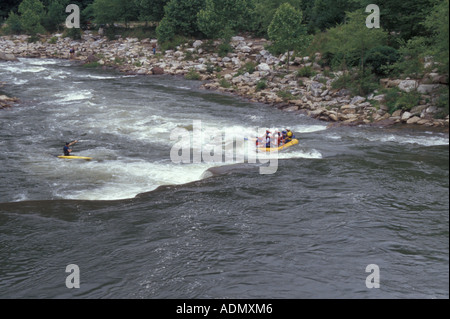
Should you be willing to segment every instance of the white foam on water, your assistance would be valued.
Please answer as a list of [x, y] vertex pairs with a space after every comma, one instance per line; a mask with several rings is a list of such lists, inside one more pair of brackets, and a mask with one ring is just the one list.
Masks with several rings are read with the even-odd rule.
[[79, 174], [88, 174], [96, 183], [100, 184], [99, 187], [88, 187], [87, 189], [73, 192], [69, 194], [62, 194], [65, 198], [83, 200], [116, 200], [132, 198], [141, 193], [152, 191], [163, 185], [179, 185], [184, 184], [202, 179], [203, 173], [212, 165], [202, 164], [197, 164], [179, 165], [171, 163], [156, 163], [141, 161], [128, 161], [123, 159], [118, 161], [109, 161], [106, 163], [98, 163], [94, 162], [88, 163]]
[[71, 102], [76, 101], [89, 99], [92, 97], [92, 93], [90, 91], [86, 90], [83, 90], [79, 91], [73, 91], [75, 92], [69, 91], [70, 92], [58, 93], [54, 95], [56, 96], [55, 97], [61, 98], [56, 101], [59, 103]]
[[[34, 59], [32, 60], [26, 60], [26, 63], [32, 65], [40, 65], [38, 66], [45, 65], [55, 65], [57, 62], [53, 60], [43, 59]], [[23, 59], [22, 61], [24, 61]]]
[[390, 142], [392, 143], [407, 144], [415, 144], [425, 146], [438, 146], [449, 145], [449, 137], [439, 136], [441, 135], [423, 136], [399, 135], [390, 134], [368, 135], [363, 135], [359, 134], [358, 136], [366, 139], [372, 142], [382, 142], [386, 143]]
[[122, 78], [119, 76], [104, 76], [90, 75], [86, 75], [85, 78], [94, 79], [102, 80], [115, 79]]

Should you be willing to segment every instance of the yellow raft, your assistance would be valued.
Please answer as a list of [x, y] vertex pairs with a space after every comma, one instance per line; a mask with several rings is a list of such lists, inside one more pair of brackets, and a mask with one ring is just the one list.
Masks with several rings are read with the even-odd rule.
[[288, 143], [277, 148], [257, 148], [258, 151], [266, 152], [270, 152], [279, 151], [283, 150], [295, 145], [299, 144], [299, 142], [297, 139], [293, 139], [292, 141]]
[[65, 159], [78, 159], [87, 160], [91, 160], [94, 158], [89, 157], [75, 156], [58, 156], [58, 158]]

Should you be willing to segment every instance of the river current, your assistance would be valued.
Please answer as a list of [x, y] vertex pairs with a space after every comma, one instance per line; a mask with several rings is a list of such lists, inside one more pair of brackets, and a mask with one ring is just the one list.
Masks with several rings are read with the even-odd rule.
[[[6, 82], [2, 93], [20, 98], [21, 104], [0, 111], [0, 298], [307, 298], [449, 298], [449, 135], [445, 132], [407, 127], [351, 127], [327, 128], [327, 124], [300, 114], [284, 112], [269, 106], [199, 89], [199, 82], [171, 76], [133, 76], [111, 71], [87, 69], [65, 60], [22, 59], [18, 62], [0, 62], [0, 81]], [[293, 129], [300, 143], [278, 154], [241, 162], [231, 160], [176, 163], [171, 156], [176, 141], [170, 138], [176, 128], [191, 133], [192, 140], [211, 150], [211, 132], [224, 132], [223, 146], [232, 145], [235, 156], [243, 154], [256, 129], [287, 128]], [[73, 148], [74, 155], [93, 157], [91, 161], [59, 159], [64, 142], [79, 141]], [[68, 289], [66, 267], [73, 264], [79, 266], [80, 288]], [[276, 163], [278, 168], [274, 174], [261, 174], [264, 160]], [[379, 288], [369, 288], [367, 283], [375, 275], [379, 275]], [[376, 265], [379, 272], [366, 271], [367, 265]], [[195, 136], [196, 123], [201, 123], [201, 135]], [[241, 144], [234, 137], [243, 137]]]

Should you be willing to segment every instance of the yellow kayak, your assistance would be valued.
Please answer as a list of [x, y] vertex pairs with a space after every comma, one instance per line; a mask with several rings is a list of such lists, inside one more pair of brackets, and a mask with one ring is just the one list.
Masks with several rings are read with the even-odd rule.
[[78, 159], [87, 160], [91, 160], [94, 158], [89, 157], [75, 156], [58, 156], [58, 158], [65, 159]]
[[257, 148], [258, 151], [267, 152], [280, 151], [288, 148], [295, 145], [299, 144], [299, 142], [297, 139], [293, 139], [292, 141], [288, 143], [277, 148]]

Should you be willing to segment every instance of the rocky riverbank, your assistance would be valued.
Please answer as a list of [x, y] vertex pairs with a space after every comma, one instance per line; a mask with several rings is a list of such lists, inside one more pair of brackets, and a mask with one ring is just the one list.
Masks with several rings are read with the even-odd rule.
[[[81, 41], [74, 41], [59, 34], [42, 38], [40, 42], [28, 43], [27, 36], [9, 36], [0, 38], [0, 59], [13, 61], [17, 57], [50, 58], [74, 59], [94, 67], [113, 67], [127, 73], [140, 75], [161, 74], [180, 75], [203, 81], [202, 88], [232, 93], [246, 98], [251, 101], [269, 104], [289, 112], [302, 112], [312, 117], [338, 125], [388, 125], [398, 123], [422, 125], [433, 127], [449, 127], [449, 115], [437, 116], [441, 110], [437, 106], [440, 88], [448, 86], [448, 77], [433, 72], [429, 73], [422, 79], [382, 79], [380, 84], [386, 88], [398, 88], [399, 92], [417, 92], [420, 96], [419, 103], [407, 111], [397, 110], [391, 114], [386, 104], [386, 95], [376, 92], [367, 96], [354, 96], [348, 89], [333, 89], [332, 84], [341, 74], [322, 68], [319, 63], [321, 57], [319, 53], [312, 57], [296, 57], [290, 61], [290, 73], [285, 73], [286, 55], [274, 56], [265, 49], [268, 41], [264, 39], [251, 39], [238, 36], [231, 39], [231, 52], [223, 56], [218, 55], [220, 42], [216, 41], [191, 41], [172, 50], [153, 54], [152, 45], [157, 40], [145, 39], [140, 41], [133, 38], [110, 40], [88, 30]], [[72, 58], [69, 52], [70, 48], [75, 48], [75, 54]], [[297, 72], [300, 70], [307, 70], [310, 72]]]

